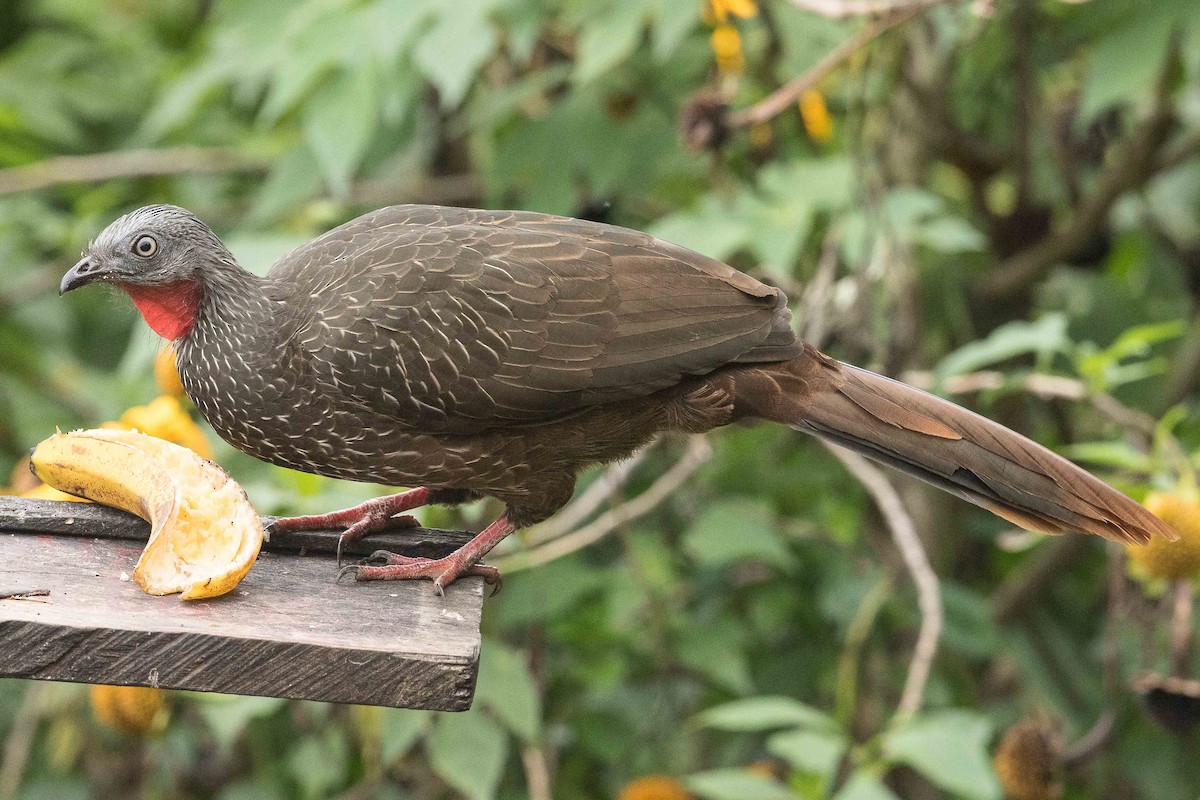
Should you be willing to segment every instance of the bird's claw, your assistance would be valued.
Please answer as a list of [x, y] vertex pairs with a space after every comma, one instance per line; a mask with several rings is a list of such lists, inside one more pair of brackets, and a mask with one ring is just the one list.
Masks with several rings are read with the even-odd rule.
[[355, 581], [431, 579], [435, 592], [443, 597], [445, 587], [460, 577], [467, 575], [481, 577], [492, 589], [488, 597], [496, 596], [501, 589], [502, 581], [499, 571], [494, 567], [476, 563], [465, 567], [456, 562], [452, 555], [439, 559], [433, 559], [398, 555], [385, 550], [378, 550], [356, 564], [343, 567], [339, 570], [337, 580], [348, 574], [353, 574]]

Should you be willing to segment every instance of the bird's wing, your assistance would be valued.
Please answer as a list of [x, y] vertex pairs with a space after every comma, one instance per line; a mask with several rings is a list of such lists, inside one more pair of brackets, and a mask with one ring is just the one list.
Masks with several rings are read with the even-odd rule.
[[339, 227], [284, 257], [267, 276], [290, 290], [295, 338], [321, 382], [345, 399], [428, 432], [458, 433], [551, 420], [594, 404], [643, 396], [734, 361], [762, 361], [788, 357], [796, 347], [782, 293], [720, 263], [628, 229], [526, 212], [491, 212], [422, 206], [402, 206], [377, 211]]

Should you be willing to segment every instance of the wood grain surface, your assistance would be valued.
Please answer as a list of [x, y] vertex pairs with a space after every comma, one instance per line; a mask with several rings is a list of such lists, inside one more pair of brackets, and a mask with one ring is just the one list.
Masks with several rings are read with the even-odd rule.
[[[147, 686], [441, 710], [462, 710], [470, 706], [478, 668], [483, 583], [478, 577], [459, 580], [440, 598], [428, 582], [335, 583], [337, 570], [330, 552], [336, 543], [337, 532], [317, 532], [304, 538], [277, 536], [236, 590], [224, 597], [200, 601], [148, 596], [129, 577], [149, 530], [145, 522], [102, 506], [0, 497], [0, 596], [18, 594], [0, 600], [0, 676]], [[415, 555], [437, 555], [449, 551], [470, 534], [419, 529], [373, 537], [353, 548], [362, 553], [383, 547]], [[28, 590], [49, 590], [44, 596], [18, 596]]]

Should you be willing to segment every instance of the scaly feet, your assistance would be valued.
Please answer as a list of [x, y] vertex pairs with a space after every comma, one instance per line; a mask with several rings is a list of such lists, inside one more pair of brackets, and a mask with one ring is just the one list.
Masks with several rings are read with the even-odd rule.
[[401, 513], [428, 504], [430, 492], [427, 488], [419, 487], [398, 494], [372, 499], [353, 507], [325, 514], [280, 518], [275, 520], [270, 527], [270, 534], [284, 534], [296, 531], [321, 530], [342, 527], [346, 528], [339, 539], [337, 550], [337, 564], [341, 564], [344, 543], [358, 539], [372, 532], [418, 526], [418, 521], [410, 515]]
[[339, 579], [346, 574], [353, 574], [356, 581], [431, 579], [439, 596], [444, 593], [444, 588], [463, 575], [473, 575], [482, 577], [486, 583], [494, 587], [492, 594], [498, 593], [501, 584], [499, 572], [493, 567], [479, 564], [479, 560], [504, 538], [516, 529], [505, 514], [467, 543], [447, 556], [437, 559], [416, 558], [398, 555], [381, 550], [374, 553], [361, 564], [344, 567], [339, 574]]

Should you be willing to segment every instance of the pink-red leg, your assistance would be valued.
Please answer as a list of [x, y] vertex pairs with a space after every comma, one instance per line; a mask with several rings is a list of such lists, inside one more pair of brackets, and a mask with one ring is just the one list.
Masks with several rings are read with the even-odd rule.
[[339, 539], [337, 550], [337, 564], [341, 563], [342, 549], [345, 542], [361, 538], [371, 532], [407, 527], [415, 527], [419, 524], [414, 517], [401, 513], [425, 505], [429, 502], [430, 490], [424, 487], [418, 487], [401, 493], [372, 499], [353, 507], [325, 514], [278, 518], [271, 525], [271, 534], [286, 534], [293, 531], [322, 530], [341, 527], [345, 528]]
[[504, 538], [516, 529], [506, 515], [499, 518], [467, 543], [447, 556], [437, 559], [414, 558], [378, 551], [371, 556], [369, 561], [382, 561], [382, 564], [366, 564], [346, 566], [338, 575], [353, 574], [356, 581], [430, 579], [439, 595], [443, 593], [444, 588], [463, 575], [477, 575], [483, 577], [486, 583], [495, 587], [493, 594], [499, 591], [500, 575], [495, 568], [478, 564], [479, 560]]

